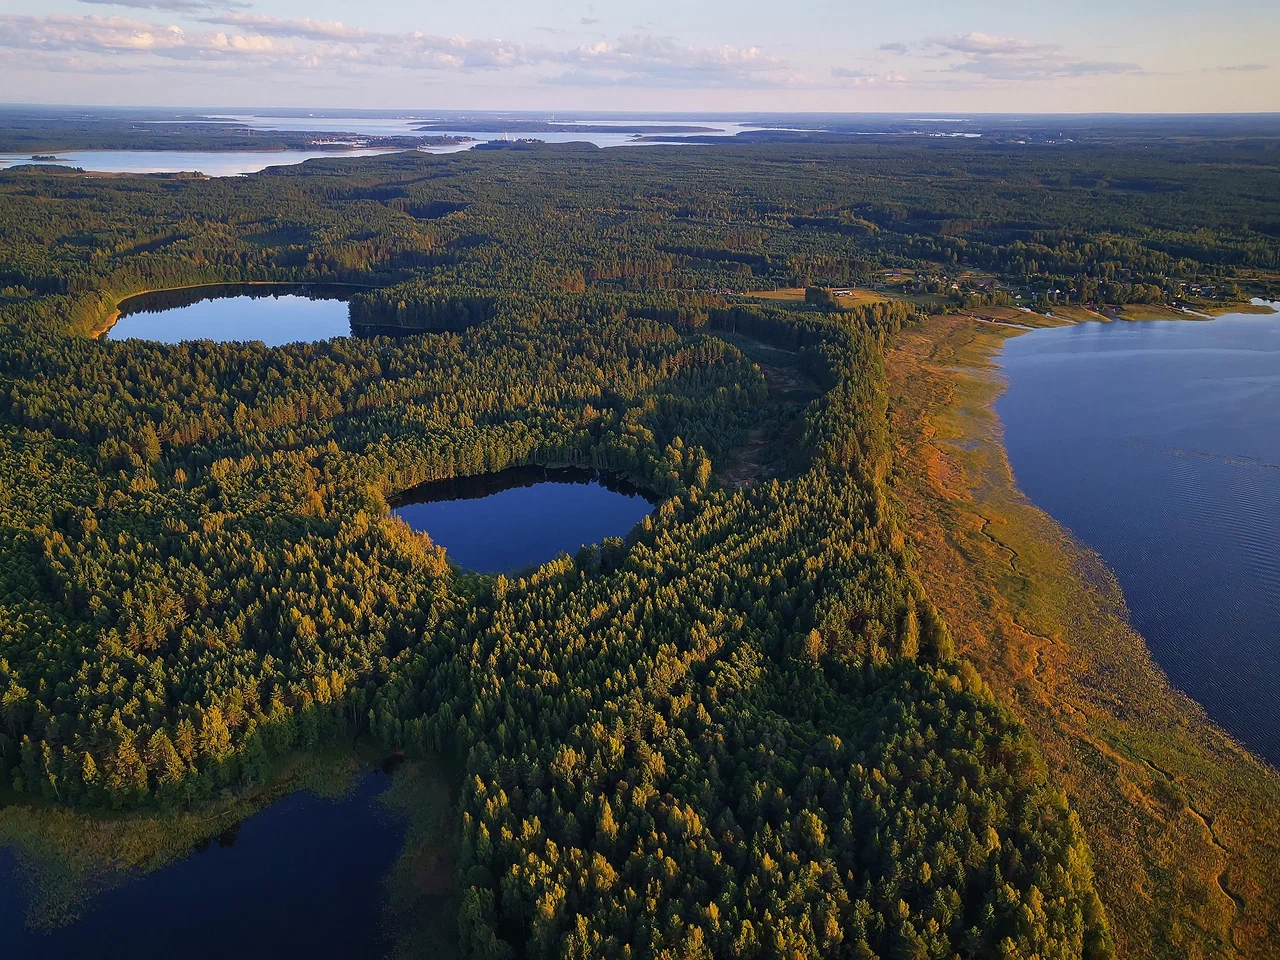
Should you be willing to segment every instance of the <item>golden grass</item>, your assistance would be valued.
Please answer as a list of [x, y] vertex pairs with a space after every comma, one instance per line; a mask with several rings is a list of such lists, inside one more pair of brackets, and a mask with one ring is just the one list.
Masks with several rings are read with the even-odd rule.
[[838, 304], [844, 309], [853, 309], [863, 305], [887, 302], [888, 298], [878, 292], [859, 288], [851, 288], [851, 295], [837, 298]]
[[1198, 704], [1171, 687], [1128, 622], [1119, 586], [1100, 559], [1083, 548], [1016, 489], [992, 405], [1003, 385], [992, 359], [1016, 329], [949, 315], [897, 335], [888, 354], [894, 435], [898, 451], [897, 493], [904, 504], [918, 554], [915, 564], [932, 598], [949, 621], [963, 655], [974, 661], [999, 695], [1027, 722], [1041, 745], [1053, 782], [1066, 791], [1090, 839], [1098, 880], [1120, 956], [1170, 958], [1258, 958], [1279, 956], [1280, 777], [1211, 724]]
[[1270, 315], [1278, 312], [1275, 308], [1266, 303], [1256, 304], [1248, 302], [1214, 305], [1200, 308], [1202, 312], [1215, 316], [1231, 314]]
[[988, 306], [958, 311], [960, 315], [991, 323], [997, 323], [1015, 327], [1028, 327], [1037, 328], [1062, 326], [1072, 322], [1062, 317], [1046, 315], [1013, 307]]
[[1116, 319], [1131, 321], [1166, 320], [1193, 320], [1197, 319], [1196, 315], [1171, 306], [1158, 304], [1128, 304], [1119, 308], [1116, 314]]
[[1206, 316], [1214, 317], [1230, 314], [1270, 315], [1277, 312], [1274, 308], [1266, 304], [1255, 304], [1248, 302], [1232, 302], [1197, 306], [1188, 310], [1166, 305], [1128, 304], [1119, 309], [1116, 318], [1135, 321], [1158, 320], [1203, 320]]
[[1073, 322], [1098, 321], [1109, 322], [1115, 318], [1091, 309], [1082, 305], [1055, 305], [1050, 308], [1050, 313], [1057, 318]]
[[805, 288], [781, 288], [774, 290], [748, 291], [745, 295], [753, 298], [766, 300], [788, 302], [803, 302], [805, 298]]

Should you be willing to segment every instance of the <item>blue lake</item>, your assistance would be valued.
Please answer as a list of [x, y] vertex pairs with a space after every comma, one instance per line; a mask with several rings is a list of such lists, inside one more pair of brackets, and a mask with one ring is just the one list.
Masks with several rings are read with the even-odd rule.
[[170, 343], [201, 339], [220, 341], [261, 341], [268, 346], [352, 335], [348, 305], [343, 298], [352, 294], [353, 288], [252, 285], [219, 285], [149, 293], [130, 298], [121, 303], [121, 316], [105, 335], [112, 340], [135, 338]]
[[356, 148], [345, 150], [213, 151], [133, 150], [85, 150], [57, 151], [54, 161], [33, 161], [30, 155], [0, 155], [0, 169], [26, 164], [67, 166], [100, 173], [160, 173], [199, 172], [211, 177], [233, 176], [258, 172], [269, 167], [298, 164], [311, 159], [373, 156], [398, 151], [385, 148]]
[[[297, 149], [273, 151], [79, 150], [57, 152], [55, 161], [33, 161], [30, 154], [0, 154], [0, 169], [17, 165], [54, 163], [100, 173], [156, 173], [199, 172], [214, 178], [255, 173], [269, 167], [298, 164], [310, 159], [359, 157], [398, 152], [401, 148], [361, 147], [342, 150]], [[268, 131], [343, 133], [359, 136], [452, 136], [470, 139], [461, 143], [423, 146], [425, 153], [442, 154], [467, 151], [479, 143], [503, 138], [502, 132], [467, 129], [467, 119], [456, 116], [457, 124], [432, 114], [377, 118], [236, 115], [211, 115], [205, 119], [212, 125], [225, 123]], [[587, 126], [583, 132], [511, 132], [511, 137], [530, 136], [548, 143], [584, 142], [606, 147], [659, 145], [627, 133], [616, 133], [590, 128], [610, 126], [676, 126], [702, 129], [696, 136], [729, 137], [760, 128], [749, 122], [686, 118], [648, 119], [637, 117], [561, 121], [567, 126]], [[450, 129], [423, 131], [419, 128], [426, 122], [450, 122]], [[523, 119], [548, 119], [531, 116]]]
[[448, 558], [465, 569], [483, 573], [517, 572], [550, 560], [563, 552], [573, 555], [581, 546], [599, 543], [608, 537], [623, 537], [653, 509], [653, 502], [635, 488], [590, 470], [520, 467], [489, 475], [428, 483], [402, 495], [394, 506], [393, 513], [446, 549]]
[[181, 860], [146, 874], [135, 876], [89, 899], [75, 921], [47, 931], [32, 923], [29, 875], [8, 851], [0, 850], [0, 956], [17, 960], [80, 960], [160, 960], [180, 956], [189, 960], [267, 960], [279, 957], [352, 958], [383, 957], [389, 948], [381, 930], [385, 900], [383, 882], [399, 855], [406, 832], [402, 822], [389, 815], [378, 797], [390, 783], [386, 773], [371, 772], [347, 795], [335, 800], [304, 793], [289, 795]]
[[1172, 681], [1202, 704], [1214, 720], [1261, 756], [1280, 766], [1280, 316], [1231, 315], [1210, 321], [1088, 323], [1032, 332], [1008, 340], [1000, 361], [1009, 385], [995, 408], [1004, 423], [1007, 451], [1020, 489], [1101, 556], [1119, 577], [1133, 622]]

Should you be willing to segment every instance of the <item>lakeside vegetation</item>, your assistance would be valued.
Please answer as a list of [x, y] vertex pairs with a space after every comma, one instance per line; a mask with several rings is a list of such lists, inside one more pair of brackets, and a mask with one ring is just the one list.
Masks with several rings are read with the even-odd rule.
[[[476, 956], [1111, 956], [1107, 909], [1132, 917], [1109, 864], [1098, 888], [1086, 838], [1108, 821], [1080, 799], [1076, 754], [1050, 768], [1025, 725], [1050, 738], [1004, 685], [996, 633], [959, 660], [919, 534], [897, 478], [884, 344], [922, 329], [919, 304], [883, 296], [751, 304], [724, 289], [869, 287], [886, 268], [940, 275], [974, 262], [1022, 286], [1139, 302], [1222, 277], [1263, 290], [1280, 257], [1255, 197], [1275, 171], [1264, 151], [1187, 165], [1167, 155], [1016, 157], [995, 150], [869, 146], [614, 153], [549, 150], [312, 163], [233, 181], [71, 180], [28, 170], [0, 174], [0, 464], [0, 661], [0, 757], [18, 797], [97, 810], [191, 810], [267, 783], [276, 760], [358, 735], [417, 756], [440, 751], [459, 766], [454, 882], [461, 951]], [[438, 547], [389, 516], [388, 499], [423, 482], [525, 464], [573, 464], [615, 471], [664, 499], [631, 537], [556, 560], [521, 578], [457, 576]], [[371, 336], [289, 346], [89, 340], [122, 299], [144, 289], [262, 281], [366, 284], [352, 299], [353, 323]], [[1218, 200], [1210, 214], [1176, 191], [1136, 191], [1153, 217], [1135, 218], [1134, 183], [1143, 176], [1171, 177]], [[1219, 934], [1189, 924], [1157, 942], [1166, 955]], [[1247, 869], [1232, 890], [1274, 920]], [[990, 292], [960, 286], [942, 299], [957, 310]], [[1171, 924], [1196, 914], [1170, 896]], [[1120, 188], [1089, 174], [1104, 162]], [[1264, 955], [1250, 933], [1241, 953]]]
[[937, 317], [897, 337], [888, 359], [900, 491], [918, 553], [915, 566], [952, 629], [960, 652], [982, 665], [984, 677], [1032, 728], [1056, 783], [1065, 789], [1088, 834], [1098, 867], [1098, 881], [1121, 955], [1196, 957], [1269, 956], [1280, 898], [1272, 873], [1280, 852], [1269, 825], [1280, 819], [1280, 777], [1208, 721], [1202, 708], [1169, 684], [1132, 628], [1118, 586], [1099, 558], [1084, 549], [1016, 489], [992, 406], [1003, 385], [993, 359], [1005, 339], [1021, 332], [960, 317]]
[[27, 893], [26, 912], [28, 925], [40, 929], [74, 922], [95, 895], [128, 882], [139, 874], [158, 869], [232, 828], [287, 793], [305, 790], [324, 796], [339, 796], [353, 785], [356, 776], [379, 755], [366, 745], [358, 752], [337, 743], [310, 752], [275, 758], [259, 787], [222, 796], [192, 808], [162, 810], [146, 806], [126, 812], [69, 806], [15, 795], [7, 785], [0, 793], [0, 844], [20, 857]]

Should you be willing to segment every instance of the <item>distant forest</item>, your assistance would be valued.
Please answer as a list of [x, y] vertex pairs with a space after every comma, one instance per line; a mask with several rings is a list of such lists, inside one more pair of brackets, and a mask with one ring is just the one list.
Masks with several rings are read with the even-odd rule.
[[[614, 151], [568, 148], [312, 162], [245, 178], [81, 177], [37, 169], [0, 172], [0, 731], [0, 763], [12, 798], [106, 809], [187, 806], [262, 782], [270, 758], [359, 734], [408, 752], [443, 752], [461, 768], [456, 884], [462, 949], [475, 957], [1108, 957], [1114, 950], [1084, 835], [1028, 733], [963, 659], [917, 578], [895, 495], [882, 345], [923, 313], [981, 302], [1162, 302], [1198, 290], [1275, 291], [1280, 258], [1276, 155], [1264, 147], [1042, 150], [885, 143]], [[388, 500], [425, 480], [487, 473], [522, 464], [590, 466], [616, 472], [663, 499], [634, 533], [510, 578], [469, 576], [389, 513]], [[250, 280], [365, 284], [350, 302], [357, 337], [287, 346], [94, 340], [125, 297], [146, 290]], [[751, 299], [752, 291], [879, 285], [908, 278], [901, 297], [847, 307], [820, 292], [791, 305]], [[754, 357], [763, 349], [785, 357], [815, 389], [812, 399], [777, 395]], [[744, 467], [741, 451], [763, 431], [764, 454]]]

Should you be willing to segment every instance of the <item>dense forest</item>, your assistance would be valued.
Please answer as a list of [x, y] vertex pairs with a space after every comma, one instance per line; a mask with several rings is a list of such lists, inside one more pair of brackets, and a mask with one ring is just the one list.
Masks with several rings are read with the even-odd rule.
[[[1274, 157], [1253, 148], [1191, 164], [1155, 151], [1078, 154], [875, 145], [606, 152], [573, 147], [317, 162], [238, 179], [82, 178], [28, 169], [0, 175], [0, 755], [11, 799], [111, 809], [188, 806], [260, 783], [272, 757], [364, 733], [391, 748], [446, 753], [460, 768], [459, 940], [468, 956], [1106, 957], [1113, 950], [1084, 835], [1029, 736], [954, 645], [914, 572], [895, 497], [882, 352], [887, 337], [956, 297], [902, 299], [847, 308], [821, 295], [790, 306], [753, 302], [750, 291], [874, 282], [883, 270], [942, 277], [984, 270], [1007, 286], [1117, 303], [1174, 296], [1178, 283], [1272, 285], [1280, 260]], [[475, 577], [389, 513], [389, 500], [425, 480], [488, 473], [521, 464], [593, 466], [619, 474], [660, 496], [660, 506], [631, 535], [513, 577]], [[93, 339], [129, 294], [200, 283], [351, 283], [353, 337], [289, 346]], [[778, 404], [747, 343], [785, 352], [822, 393], [805, 406]], [[789, 457], [739, 484], [723, 471], [761, 422], [785, 432]]]

